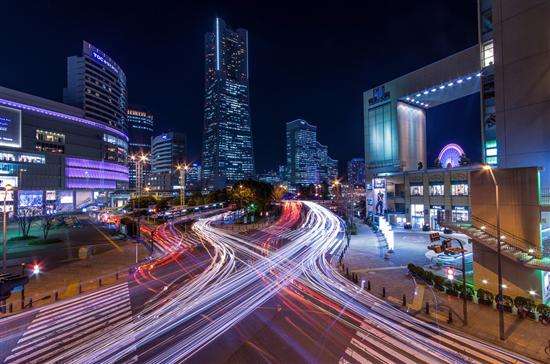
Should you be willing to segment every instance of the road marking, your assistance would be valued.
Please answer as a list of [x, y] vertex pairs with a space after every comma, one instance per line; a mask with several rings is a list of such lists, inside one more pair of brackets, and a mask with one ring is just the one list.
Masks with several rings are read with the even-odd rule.
[[121, 252], [124, 250], [110, 237], [98, 228], [93, 224], [89, 224], [92, 226], [109, 242], [118, 250]]

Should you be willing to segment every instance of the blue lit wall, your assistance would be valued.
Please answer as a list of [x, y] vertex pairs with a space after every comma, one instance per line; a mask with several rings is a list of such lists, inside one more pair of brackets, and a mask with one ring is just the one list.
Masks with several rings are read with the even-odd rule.
[[427, 146], [427, 159], [428, 167], [432, 169], [434, 161], [443, 147], [450, 143], [455, 143], [461, 146], [472, 162], [481, 162], [482, 157], [481, 152], [480, 95], [477, 93], [431, 108], [427, 110], [427, 126], [426, 130]]

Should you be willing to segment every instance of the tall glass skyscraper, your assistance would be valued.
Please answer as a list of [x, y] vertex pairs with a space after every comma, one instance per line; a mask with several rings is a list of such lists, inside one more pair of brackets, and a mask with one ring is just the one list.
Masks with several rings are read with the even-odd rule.
[[127, 129], [126, 120], [127, 98], [126, 78], [125, 74], [115, 61], [102, 51], [84, 40], [81, 56], [72, 56], [67, 58], [67, 86], [63, 91], [63, 97], [64, 103], [83, 109], [86, 118], [97, 120], [126, 133]]
[[213, 32], [208, 32], [205, 36], [205, 87], [204, 132], [202, 162], [202, 176], [206, 188], [211, 189], [223, 187], [241, 179], [250, 177], [254, 175], [254, 165], [249, 100], [248, 41], [248, 32], [243, 29], [231, 30], [222, 19], [216, 18]]
[[[129, 155], [149, 155], [151, 152], [151, 139], [153, 135], [154, 121], [153, 114], [149, 112], [144, 108], [140, 106], [130, 106], [127, 111], [127, 117], [129, 141]], [[135, 165], [132, 161], [129, 165], [130, 188], [134, 188], [136, 182]], [[145, 163], [142, 169], [142, 177], [144, 181], [150, 172], [151, 168], [149, 163]]]
[[287, 179], [290, 184], [295, 186], [302, 185], [316, 184], [321, 182], [330, 181], [337, 177], [337, 161], [331, 158], [328, 154], [328, 147], [317, 142], [317, 127], [306, 122], [305, 120], [297, 119], [286, 124], [286, 167]]

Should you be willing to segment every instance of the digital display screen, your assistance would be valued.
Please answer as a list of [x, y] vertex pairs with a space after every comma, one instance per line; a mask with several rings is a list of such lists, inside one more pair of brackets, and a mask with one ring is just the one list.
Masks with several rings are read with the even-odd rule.
[[0, 176], [0, 187], [6, 187], [6, 185], [11, 185], [11, 187], [18, 187], [18, 177], [14, 176]]
[[41, 207], [43, 202], [43, 192], [41, 191], [35, 190], [32, 190], [28, 191], [19, 191], [19, 207]]
[[54, 190], [47, 190], [46, 193], [46, 200], [49, 201], [55, 201], [56, 199], [56, 191]]
[[59, 203], [62, 204], [68, 204], [72, 205], [73, 203], [73, 192], [71, 191], [59, 191], [58, 195]]
[[4, 146], [20, 148], [21, 146], [21, 111], [16, 109], [9, 108], [0, 106], [0, 146]]

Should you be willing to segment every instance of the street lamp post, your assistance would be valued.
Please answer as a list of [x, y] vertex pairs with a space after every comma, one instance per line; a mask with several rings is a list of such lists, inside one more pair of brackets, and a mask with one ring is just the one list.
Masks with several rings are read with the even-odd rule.
[[462, 272], [462, 276], [463, 306], [463, 314], [464, 324], [466, 327], [468, 323], [467, 314], [467, 304], [466, 283], [466, 275], [465, 254], [465, 250], [463, 244], [459, 239], [455, 238], [452, 239], [456, 241], [457, 241], [461, 248], [461, 260]]
[[6, 208], [6, 202], [8, 191], [9, 191], [13, 188], [10, 184], [6, 184], [4, 188], [3, 212], [3, 266], [2, 264], [3, 269], [3, 273], [6, 273], [7, 269], [7, 229]]
[[176, 166], [176, 168], [179, 172], [180, 176], [179, 175], [180, 183], [180, 204], [182, 208], [185, 204], [185, 188], [186, 176], [186, 172], [189, 168], [189, 166], [185, 164], [180, 164]]
[[503, 299], [502, 275], [501, 254], [501, 243], [500, 220], [500, 214], [499, 191], [499, 186], [495, 177], [493, 169], [490, 165], [484, 165], [482, 169], [488, 170], [491, 175], [495, 188], [496, 217], [497, 261], [498, 289], [497, 307], [499, 312], [499, 336], [500, 340], [504, 340], [504, 324], [503, 307], [502, 303]]

